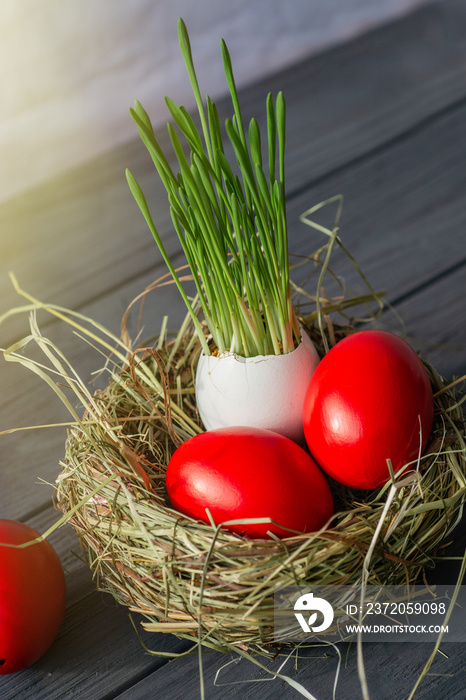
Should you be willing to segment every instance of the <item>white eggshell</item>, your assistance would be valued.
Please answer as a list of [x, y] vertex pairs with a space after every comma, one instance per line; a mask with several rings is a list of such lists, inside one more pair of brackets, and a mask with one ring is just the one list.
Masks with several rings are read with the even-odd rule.
[[199, 414], [206, 430], [235, 426], [247, 426], [272, 430], [286, 436], [299, 443], [304, 441], [302, 412], [305, 393], [310, 379], [319, 361], [318, 353], [306, 332], [301, 332], [302, 341], [296, 349], [284, 355], [271, 355], [246, 358], [227, 352], [217, 357], [201, 354], [196, 371], [196, 398]]

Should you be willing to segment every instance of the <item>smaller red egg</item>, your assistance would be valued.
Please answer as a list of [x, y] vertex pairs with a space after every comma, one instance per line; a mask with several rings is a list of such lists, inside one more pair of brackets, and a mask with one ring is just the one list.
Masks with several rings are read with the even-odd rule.
[[352, 488], [371, 489], [382, 486], [390, 477], [387, 459], [391, 461], [395, 473], [409, 462], [416, 460], [426, 447], [433, 421], [433, 394], [426, 370], [420, 359], [407, 342], [390, 332], [377, 330], [364, 330], [348, 336], [336, 344], [320, 362], [309, 383], [304, 402], [303, 421], [306, 440], [311, 453], [321, 468], [335, 480]]
[[[49, 649], [59, 630], [64, 615], [66, 598], [65, 576], [58, 556], [50, 543], [45, 540], [23, 548], [8, 547], [0, 545], [0, 676], [23, 670], [33, 664]], [[32, 528], [17, 521], [2, 519], [0, 523], [0, 543], [19, 545], [35, 540], [41, 535]]]
[[281, 538], [296, 534], [284, 528], [301, 532], [315, 531], [323, 527], [333, 514], [333, 500], [325, 477], [307, 452], [290, 439], [271, 431], [245, 427], [230, 427], [208, 431], [189, 439], [176, 450], [168, 465], [166, 479], [168, 493], [172, 506], [180, 512], [194, 519], [209, 523], [206, 507], [217, 525], [230, 520], [254, 518], [271, 518], [283, 527], [270, 523], [232, 525], [227, 528], [248, 537], [265, 538], [269, 530]]

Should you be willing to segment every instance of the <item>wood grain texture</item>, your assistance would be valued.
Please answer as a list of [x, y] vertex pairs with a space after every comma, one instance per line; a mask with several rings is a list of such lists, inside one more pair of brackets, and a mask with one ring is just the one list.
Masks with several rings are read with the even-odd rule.
[[[288, 105], [288, 207], [291, 251], [304, 256], [323, 243], [324, 237], [299, 222], [299, 215], [314, 204], [339, 192], [346, 196], [340, 236], [375, 288], [384, 290], [406, 327], [389, 310], [381, 316], [380, 326], [406, 333], [409, 340], [447, 377], [466, 373], [465, 301], [466, 147], [466, 5], [456, 0], [436, 3], [400, 21], [303, 63], [243, 91], [242, 102], [247, 114], [261, 114], [267, 90], [284, 89]], [[123, 168], [128, 165], [149, 192], [168, 251], [181, 263], [178, 244], [171, 233], [166, 201], [143, 147], [136, 140], [0, 207], [1, 253], [0, 314], [21, 302], [13, 291], [5, 271], [14, 269], [22, 286], [41, 299], [79, 310], [117, 333], [125, 306], [147, 285], [166, 271], [126, 185]], [[79, 551], [78, 539], [67, 525], [51, 537], [67, 571], [68, 607], [64, 625], [52, 649], [32, 669], [0, 680], [0, 700], [41, 700], [64, 697], [133, 700], [155, 696], [168, 700], [199, 698], [197, 655], [166, 662], [145, 654], [126, 613], [107, 596], [96, 593], [87, 568], [72, 552]], [[25, 520], [42, 532], [59, 516], [51, 507], [51, 486], [37, 483], [40, 478], [52, 483], [58, 473], [66, 432], [62, 427], [1, 435], [0, 516]], [[68, 413], [41, 380], [21, 367], [0, 362], [0, 429], [69, 420]], [[428, 645], [365, 645], [365, 661], [372, 697], [381, 700], [407, 697], [432, 648]], [[244, 660], [224, 667], [214, 687], [215, 674], [230, 658], [204, 653], [206, 693], [209, 700], [224, 698], [295, 698], [299, 695], [283, 682], [237, 683], [267, 676]], [[438, 655], [416, 698], [427, 700], [464, 699], [464, 645], [443, 645], [447, 657]], [[333, 649], [317, 649], [295, 667], [291, 659], [284, 670], [322, 700], [330, 699], [339, 658]], [[85, 379], [103, 365], [103, 358], [56, 320], [39, 313], [42, 332], [55, 341]], [[143, 338], [155, 335], [166, 312], [175, 328], [185, 313], [175, 288], [167, 285], [150, 296], [143, 317]], [[336, 698], [360, 697], [354, 649], [350, 649], [347, 664], [343, 663]], [[0, 325], [0, 347], [28, 334], [27, 318], [17, 316]], [[337, 250], [331, 266], [352, 290], [363, 290], [351, 264]], [[189, 645], [173, 636], [142, 636], [153, 650], [184, 651]], [[331, 224], [331, 210], [320, 213], [319, 220]], [[129, 329], [135, 338], [138, 324], [134, 316]], [[337, 293], [329, 282], [326, 293]], [[314, 290], [316, 274], [308, 283]]]
[[[83, 599], [68, 606], [62, 627], [51, 648], [34, 666], [21, 673], [2, 678], [0, 682], [0, 697], [4, 700], [24, 700], [32, 698], [47, 698], [51, 700], [61, 700], [66, 697], [101, 698], [117, 697], [125, 688], [132, 685], [138, 679], [168, 664], [168, 659], [146, 654], [125, 610], [112, 601], [109, 597], [92, 593]], [[150, 637], [141, 631], [141, 639], [146, 644], [156, 646], [159, 652], [180, 653], [189, 648], [189, 643], [181, 642], [170, 635], [159, 638]]]
[[[275, 700], [280, 697], [296, 700], [301, 696], [282, 679], [273, 679], [271, 675], [244, 659], [239, 660], [231, 656], [205, 653], [203, 663], [205, 692], [207, 698], [231, 700]], [[407, 698], [431, 652], [431, 644], [420, 644], [416, 647], [411, 644], [388, 643], [386, 644], [365, 644], [364, 649], [364, 663], [371, 697], [377, 700], [389, 700]], [[154, 693], [171, 700], [183, 700], [186, 696], [186, 681], [189, 677], [189, 700], [200, 700], [198, 661], [194, 656], [178, 660], [142, 680], [119, 696], [119, 700], [144, 700]], [[299, 683], [319, 700], [332, 700], [333, 685], [337, 674], [340, 657], [332, 647], [317, 645], [311, 649], [302, 651], [298, 660], [291, 656], [281, 672]], [[464, 650], [455, 645], [445, 645], [443, 649], [449, 657], [438, 655], [418, 697], [434, 700], [447, 699], [464, 700]], [[339, 646], [341, 661], [335, 697], [344, 700], [360, 697], [355, 645], [351, 648], [344, 644]], [[285, 659], [277, 658], [274, 662], [266, 661], [265, 665], [271, 671], [278, 672]]]
[[[341, 238], [374, 285], [386, 289], [390, 301], [395, 302], [401, 295], [422, 285], [454, 265], [466, 264], [465, 232], [466, 175], [463, 163], [466, 155], [465, 132], [465, 107], [458, 107], [440, 115], [401, 139], [325, 178], [317, 185], [290, 199], [288, 210], [289, 223], [292, 230], [291, 250], [311, 250], [323, 241], [323, 237], [298, 223], [299, 215], [311, 206], [338, 193], [343, 194], [345, 199], [340, 228]], [[337, 252], [332, 259], [332, 266], [339, 274], [348, 275], [353, 266]], [[327, 225], [331, 224], [334, 211], [330, 210], [326, 218]]]
[[408, 341], [421, 352], [423, 356], [427, 357], [440, 374], [447, 378], [466, 376], [466, 357], [465, 300], [460, 290], [465, 287], [466, 267], [461, 267], [453, 273], [397, 304], [396, 309], [405, 323], [402, 327], [394, 315], [387, 312], [381, 320], [380, 327], [397, 332], [404, 332]]
[[[169, 635], [148, 635], [139, 624], [140, 616], [135, 616], [136, 631], [126, 610], [115, 603], [110, 595], [97, 592], [95, 582], [85, 562], [77, 536], [70, 525], [65, 525], [50, 535], [49, 540], [59, 556], [65, 572], [67, 589], [67, 605], [64, 621], [58, 636], [50, 649], [33, 667], [21, 673], [0, 678], [0, 699], [5, 700], [45, 698], [81, 697], [92, 698], [114, 697], [137, 678], [153, 672], [168, 662], [168, 658], [151, 656], [145, 653], [142, 644], [161, 653], [182, 653], [193, 645]], [[22, 519], [42, 534], [57, 521], [59, 514], [50, 505], [34, 516]]]

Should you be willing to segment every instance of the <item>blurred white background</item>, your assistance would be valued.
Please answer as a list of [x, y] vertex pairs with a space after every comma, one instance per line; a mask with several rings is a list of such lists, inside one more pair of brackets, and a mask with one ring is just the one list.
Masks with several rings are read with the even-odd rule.
[[191, 94], [178, 46], [177, 19], [181, 15], [187, 23], [202, 92], [217, 97], [226, 92], [219, 49], [220, 36], [226, 40], [232, 56], [237, 83], [243, 85], [331, 45], [342, 42], [368, 29], [395, 18], [422, 4], [428, 0], [236, 0], [232, 2], [225, 0], [0, 0], [0, 202], [62, 171], [135, 136], [135, 128], [127, 110], [136, 98], [143, 103], [155, 123], [165, 123], [167, 115], [163, 99], [166, 94], [186, 106], [191, 106]]

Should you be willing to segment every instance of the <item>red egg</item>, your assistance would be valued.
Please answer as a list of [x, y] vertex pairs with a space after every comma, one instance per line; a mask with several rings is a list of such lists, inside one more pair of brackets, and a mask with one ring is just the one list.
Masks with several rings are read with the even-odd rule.
[[333, 501], [326, 479], [309, 454], [290, 439], [268, 430], [240, 427], [211, 430], [191, 438], [176, 450], [168, 465], [166, 479], [168, 493], [172, 506], [182, 513], [203, 522], [210, 522], [206, 512], [207, 507], [216, 525], [231, 520], [251, 518], [271, 518], [283, 527], [269, 523], [232, 525], [227, 528], [248, 537], [265, 538], [268, 530], [281, 538], [295, 535], [283, 528], [304, 532], [315, 531], [324, 526], [333, 513]]
[[366, 330], [352, 334], [336, 344], [321, 361], [310, 381], [305, 398], [303, 417], [305, 436], [311, 453], [321, 468], [335, 480], [353, 488], [370, 489], [379, 487], [390, 478], [387, 460], [390, 459], [395, 473], [408, 462], [414, 461], [425, 448], [433, 422], [433, 394], [427, 373], [421, 361], [409, 344], [392, 333], [376, 330]]
[[[24, 548], [13, 548], [0, 545], [0, 674], [4, 675], [25, 669], [36, 661], [48, 650], [58, 633], [65, 611], [66, 590], [64, 573], [58, 556], [49, 542], [43, 541]], [[21, 544], [34, 540], [39, 537], [39, 533], [29, 526], [13, 520], [0, 520], [0, 543]]]

